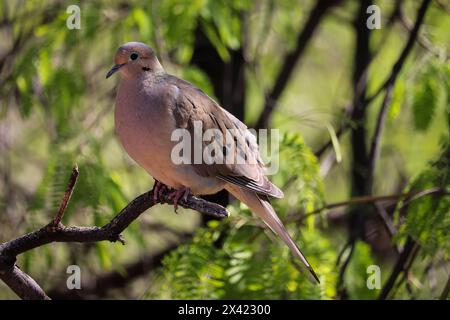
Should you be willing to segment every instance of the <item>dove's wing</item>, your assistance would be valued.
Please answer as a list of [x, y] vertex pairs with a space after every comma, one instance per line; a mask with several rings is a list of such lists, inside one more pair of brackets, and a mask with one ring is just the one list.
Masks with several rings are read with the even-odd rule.
[[[264, 173], [264, 166], [260, 156], [256, 138], [241, 121], [221, 107], [212, 99], [202, 91], [189, 83], [173, 76], [168, 76], [167, 81], [178, 88], [178, 93], [174, 107], [173, 114], [178, 128], [186, 128], [194, 139], [202, 139], [202, 137], [195, 137], [195, 121], [201, 122], [202, 134], [209, 129], [216, 129], [220, 130], [222, 141], [218, 141], [222, 148], [222, 154], [226, 162], [208, 164], [203, 161], [198, 164], [193, 164], [195, 170], [200, 176], [216, 177], [227, 182], [255, 192], [261, 194], [279, 198], [283, 198], [283, 192], [268, 180]], [[203, 148], [210, 144], [210, 140], [203, 143]]]
[[[195, 170], [199, 175], [218, 178], [229, 183], [225, 188], [237, 198], [247, 204], [250, 209], [259, 216], [270, 229], [278, 234], [295, 255], [300, 259], [317, 282], [320, 282], [313, 269], [289, 234], [267, 199], [267, 196], [282, 198], [284, 193], [265, 177], [256, 139], [244, 124], [231, 114], [222, 108], [212, 99], [200, 90], [189, 83], [173, 76], [168, 76], [167, 81], [178, 89], [178, 93], [172, 111], [178, 128], [186, 128], [194, 139], [203, 139], [195, 135], [195, 122], [199, 121], [202, 125], [202, 134], [209, 129], [220, 129], [222, 139], [226, 136], [227, 129], [232, 131], [237, 147], [224, 152], [228, 154], [231, 150], [231, 160], [235, 160], [243, 152], [247, 157], [247, 162], [243, 163], [232, 161], [222, 164], [210, 164], [202, 163], [193, 165]], [[204, 149], [209, 141], [203, 144]], [[227, 141], [222, 141], [223, 145]]]

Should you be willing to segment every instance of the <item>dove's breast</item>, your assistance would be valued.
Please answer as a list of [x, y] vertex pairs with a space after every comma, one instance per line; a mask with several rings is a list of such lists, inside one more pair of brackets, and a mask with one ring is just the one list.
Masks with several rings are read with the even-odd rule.
[[157, 84], [152, 87], [143, 87], [135, 84], [130, 80], [122, 82], [118, 90], [115, 113], [115, 131], [121, 143], [131, 158], [135, 161], [156, 179], [173, 188], [189, 187], [194, 194], [202, 194], [215, 193], [223, 188], [224, 183], [214, 177], [203, 177], [197, 174], [190, 164], [182, 164], [178, 165], [173, 162], [171, 156], [173, 148], [179, 141], [171, 141], [172, 132], [177, 128], [172, 112], [173, 108], [171, 104], [175, 103], [173, 96], [177, 92], [169, 92], [170, 88], [162, 87]]

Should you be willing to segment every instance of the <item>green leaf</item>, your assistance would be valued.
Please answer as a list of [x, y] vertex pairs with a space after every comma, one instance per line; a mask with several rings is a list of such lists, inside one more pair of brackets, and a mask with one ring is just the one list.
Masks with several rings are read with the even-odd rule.
[[443, 102], [443, 95], [445, 95], [445, 90], [440, 81], [440, 76], [439, 69], [434, 64], [430, 63], [427, 68], [419, 77], [416, 81], [413, 88], [413, 102], [412, 106], [413, 112], [414, 125], [417, 130], [426, 131], [430, 126], [439, 104]]
[[50, 56], [48, 50], [42, 50], [39, 55], [38, 72], [39, 78], [43, 86], [46, 86], [50, 78], [52, 65], [51, 63]]
[[393, 95], [390, 109], [389, 110], [388, 116], [390, 120], [395, 120], [400, 114], [402, 105], [403, 105], [405, 98], [406, 89], [406, 85], [404, 80], [400, 78], [401, 79], [398, 79], [396, 83], [393, 91]]
[[331, 125], [327, 123], [326, 126], [328, 130], [332, 143], [334, 151], [335, 151], [336, 159], [337, 163], [339, 163], [342, 161], [342, 157], [339, 140], [334, 129]]

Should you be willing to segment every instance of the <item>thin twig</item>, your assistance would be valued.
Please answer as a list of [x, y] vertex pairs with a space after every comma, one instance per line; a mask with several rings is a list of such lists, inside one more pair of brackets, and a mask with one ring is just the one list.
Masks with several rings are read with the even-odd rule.
[[349, 265], [351, 259], [354, 253], [355, 247], [355, 242], [356, 240], [354, 238], [349, 240], [348, 244], [344, 248], [339, 258], [339, 263], [341, 259], [344, 252], [345, 251], [346, 251], [349, 246], [350, 250], [341, 267], [339, 273], [338, 281], [336, 286], [338, 289], [338, 293], [342, 299], [346, 298], [347, 293], [344, 286], [344, 281], [345, 273]]
[[369, 101], [372, 101], [374, 97], [378, 96], [380, 93], [388, 87], [390, 83], [396, 79], [400, 72], [406, 59], [410, 52], [418, 36], [418, 32], [423, 21], [426, 11], [431, 0], [424, 0], [419, 9], [418, 12], [415, 24], [411, 30], [408, 40], [400, 56], [395, 64], [394, 64], [392, 72], [382, 85], [376, 90], [372, 97], [368, 98]]
[[[403, 271], [405, 276], [407, 276], [408, 271], [411, 267], [412, 263], [416, 256], [420, 246], [411, 236], [408, 236], [403, 249], [394, 267], [390, 276], [383, 287], [378, 299], [382, 300], [387, 298], [397, 281], [399, 274]], [[403, 206], [399, 208], [400, 215], [406, 215], [409, 205], [412, 201], [429, 194], [431, 194], [423, 191], [415, 194], [410, 197], [408, 197]], [[438, 202], [434, 201], [431, 211], [435, 211]], [[403, 277], [398, 284], [401, 284], [404, 279]], [[446, 195], [448, 193], [441, 193], [440, 196]]]
[[375, 206], [379, 215], [383, 222], [385, 226], [385, 227], [389, 234], [391, 238], [393, 238], [397, 232], [384, 206], [380, 205], [379, 203], [375, 203]]
[[413, 293], [411, 285], [411, 277], [413, 276], [411, 270], [412, 265], [416, 258], [421, 247], [416, 242], [416, 244], [413, 249], [409, 255], [408, 259], [403, 267], [402, 274], [401, 278], [397, 282], [393, 291], [392, 292], [391, 296], [395, 296], [396, 292], [398, 291], [405, 280], [406, 280], [406, 289], [412, 299], [413, 297]]
[[318, 214], [326, 210], [335, 208], [340, 207], [361, 204], [375, 203], [383, 201], [398, 200], [404, 198], [408, 198], [408, 203], [416, 200], [424, 196], [433, 195], [443, 195], [447, 196], [450, 195], [450, 191], [439, 187], [424, 190], [405, 193], [388, 195], [378, 196], [367, 196], [355, 197], [348, 200], [339, 202], [331, 203], [317, 209], [304, 214], [305, 215], [297, 215], [286, 218], [286, 222], [293, 222], [306, 219], [309, 216]]
[[[20, 297], [25, 300], [48, 300], [50, 299], [41, 287], [37, 283], [34, 279], [24, 272], [17, 266], [13, 265], [14, 266], [6, 266], [3, 271], [0, 270], [0, 278]], [[0, 268], [2, 267], [1, 261], [0, 263]]]
[[[417, 41], [421, 47], [428, 51], [435, 56], [439, 58], [443, 56], [443, 59], [446, 61], [448, 58], [445, 53], [444, 50], [440, 51], [439, 49], [434, 47], [432, 43], [423, 35], [419, 34], [417, 38]], [[400, 11], [399, 18], [401, 23], [404, 28], [411, 32], [412, 28], [412, 24], [411, 22], [407, 20], [407, 18], [403, 12], [404, 11]]]
[[70, 177], [69, 182], [63, 197], [56, 215], [52, 223], [51, 224], [55, 226], [55, 227], [60, 225], [62, 218], [64, 214], [73, 192], [79, 173], [78, 167], [79, 166], [75, 165], [72, 170], [72, 173]]
[[408, 237], [407, 241], [401, 254], [400, 255], [398, 260], [394, 267], [393, 271], [383, 287], [380, 294], [378, 298], [380, 300], [385, 300], [394, 286], [396, 282], [398, 275], [405, 269], [407, 261], [409, 257], [414, 250], [414, 247], [418, 244], [410, 237]]

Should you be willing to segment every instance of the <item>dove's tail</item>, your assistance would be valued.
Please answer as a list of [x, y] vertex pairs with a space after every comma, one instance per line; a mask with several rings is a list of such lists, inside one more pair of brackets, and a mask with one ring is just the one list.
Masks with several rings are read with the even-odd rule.
[[238, 199], [246, 204], [254, 213], [258, 215], [273, 232], [280, 236], [296, 257], [300, 259], [305, 266], [317, 282], [320, 283], [319, 279], [311, 266], [303, 254], [288, 233], [284, 226], [267, 199], [265, 199], [261, 196], [253, 192], [234, 185], [228, 184], [225, 188]]

